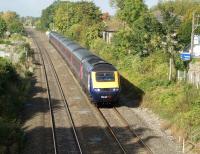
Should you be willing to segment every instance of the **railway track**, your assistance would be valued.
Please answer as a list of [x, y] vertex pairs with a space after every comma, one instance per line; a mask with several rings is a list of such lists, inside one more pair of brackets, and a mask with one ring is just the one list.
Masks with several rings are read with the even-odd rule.
[[[30, 30], [32, 36], [34, 40], [41, 57], [40, 64], [44, 66], [45, 73], [42, 73], [48, 83], [46, 83], [47, 91], [52, 127], [46, 126], [52, 129], [52, 135], [46, 140], [52, 141], [53, 137], [53, 142], [47, 142], [47, 144], [40, 146], [54, 147], [54, 153], [118, 153], [149, 154], [158, 151], [158, 153], [170, 153], [163, 150], [159, 150], [162, 144], [162, 141], [155, 137], [159, 141], [152, 142], [154, 137], [150, 133], [149, 138], [145, 133], [143, 126], [137, 127], [141, 120], [137, 120], [137, 117], [126, 110], [121, 110], [121, 108], [97, 108], [88, 101], [88, 97], [86, 95], [81, 89], [81, 87], [63, 59], [49, 43], [44, 34]], [[57, 125], [58, 119], [65, 117], [71, 122], [67, 128], [69, 130], [67, 135], [62, 131], [60, 133]], [[57, 100], [64, 105], [63, 110], [65, 110], [65, 116], [61, 115], [62, 116], [57, 115], [55, 105], [55, 100], [51, 98], [57, 95], [62, 95]], [[68, 136], [70, 131], [74, 143], [67, 139], [60, 139], [62, 136]], [[151, 145], [158, 145], [158, 150]], [[58, 91], [54, 94], [52, 87]], [[73, 149], [67, 149], [73, 146]], [[66, 150], [62, 150], [63, 146]], [[66, 123], [61, 120], [63, 124]], [[151, 142], [148, 141], [152, 138]], [[51, 135], [51, 132], [47, 133]]]
[[[120, 113], [118, 113], [117, 109], [113, 108], [114, 113], [115, 111], [115, 116], [119, 118], [122, 124], [122, 130], [123, 130], [121, 134], [117, 129], [116, 131], [117, 125], [114, 129], [107, 116], [106, 116], [104, 111], [102, 111], [102, 109], [94, 107], [91, 103], [88, 102], [88, 106], [90, 109], [92, 105], [95, 109], [92, 110], [98, 110], [97, 112], [99, 113], [106, 126], [106, 128], [109, 133], [113, 138], [118, 145], [119, 149], [121, 149], [121, 153], [148, 153], [148, 154], [152, 153], [152, 152], [144, 142], [132, 131], [127, 122]], [[58, 140], [55, 123], [55, 119], [52, 105], [51, 96], [50, 90], [48, 82], [47, 67], [52, 70], [53, 75], [56, 83], [59, 88], [60, 94], [62, 95], [62, 99], [64, 103], [65, 109], [70, 121], [72, 128], [72, 130], [76, 144], [77, 149], [78, 153], [83, 153], [83, 147], [86, 148], [85, 144], [82, 146], [79, 141], [79, 140], [70, 109], [67, 102], [57, 73], [53, 63], [46, 49], [42, 47], [41, 43], [40, 46], [36, 40], [34, 40], [34, 41], [37, 46], [39, 51], [40, 51], [42, 63], [44, 66], [45, 73], [45, 77], [47, 81], [47, 86], [49, 106], [51, 111], [52, 123], [52, 130], [55, 153], [61, 153], [63, 152], [59, 152], [59, 149], [57, 140]], [[132, 143], [128, 145], [125, 140], [127, 140], [132, 142]], [[124, 128], [126, 128], [126, 132], [125, 133]], [[131, 139], [134, 137], [134, 140]], [[46, 62], [47, 64], [44, 63]], [[108, 112], [110, 111], [105, 111]]]
[[[115, 107], [109, 109], [97, 108], [97, 109], [100, 114], [108, 126], [108, 129], [118, 143], [124, 153], [138, 153], [153, 154], [153, 153], [150, 147], [147, 145], [145, 143], [137, 134], [132, 128], [131, 130], [131, 128], [126, 120]], [[118, 123], [117, 121], [113, 122], [110, 117], [111, 117], [110, 115], [113, 117], [117, 117], [121, 123], [123, 128], [127, 128], [125, 129], [129, 132], [122, 132], [122, 130], [118, 130], [114, 128], [113, 128], [116, 122]], [[134, 142], [132, 147], [128, 147], [124, 142], [124, 134], [128, 135], [128, 133], [130, 136], [131, 134], [134, 139], [132, 142]], [[113, 113], [111, 114], [109, 113]]]
[[[121, 141], [121, 140], [118, 136], [115, 131], [113, 131], [112, 127], [109, 123], [109, 122], [101, 111], [101, 109], [97, 108], [99, 113], [100, 113], [107, 126], [107, 129], [108, 131], [114, 139], [118, 145], [122, 152], [123, 153], [132, 153], [133, 151], [129, 150], [133, 148], [128, 148], [127, 150], [127, 148]], [[145, 144], [141, 139], [142, 138], [138, 138], [140, 137], [138, 136], [132, 131], [128, 125], [127, 121], [125, 121], [125, 120], [119, 112], [115, 109], [115, 112], [118, 113], [118, 118], [119, 116], [121, 120], [122, 118], [125, 124], [126, 122], [126, 128], [133, 134], [131, 135], [137, 138], [137, 140], [133, 141], [136, 143], [141, 145], [139, 146], [137, 145], [133, 147], [136, 148], [136, 146], [138, 150], [134, 150], [138, 152], [136, 153], [148, 153], [148, 154], [152, 153], [151, 149], [146, 145]], [[56, 77], [59, 83], [61, 90], [62, 88], [60, 84], [59, 80], [54, 67], [52, 61], [51, 64], [56, 75]], [[45, 55], [46, 53], [49, 59], [50, 59], [50, 58], [45, 48]], [[145, 150], [140, 150], [140, 148], [142, 148], [145, 147]], [[69, 113], [70, 111], [68, 107]], [[63, 95], [64, 97], [64, 94]]]
[[[52, 105], [51, 99], [49, 86], [47, 78], [47, 72], [44, 64], [44, 60], [42, 56], [39, 56], [42, 58], [39, 59], [42, 64], [44, 68], [43, 70], [44, 70], [46, 85], [48, 98], [49, 112], [50, 110], [51, 123], [52, 133], [53, 145], [54, 153], [57, 154], [58, 152], [56, 139], [55, 130], [55, 119], [53, 114]], [[35, 43], [37, 47], [40, 52], [39, 51], [40, 55], [41, 55], [41, 52], [36, 41], [34, 39], [34, 43]]]
[[115, 107], [113, 109], [116, 114], [126, 126], [127, 129], [131, 132], [132, 132], [133, 136], [134, 136], [138, 139], [138, 143], [142, 146], [145, 147], [145, 150], [146, 148], [149, 154], [153, 154], [153, 152], [150, 147], [146, 144], [145, 143], [141, 138], [138, 134], [137, 136], [137, 133], [132, 129], [131, 128], [128, 123], [127, 121]]
[[[81, 138], [81, 146], [79, 142], [79, 144], [80, 149], [79, 153], [91, 153], [91, 150], [101, 151], [103, 153], [108, 153], [112, 152], [117, 153], [123, 153], [112, 138], [107, 133], [103, 134], [102, 134], [105, 130], [100, 127], [94, 127], [94, 130], [90, 131], [89, 135], [87, 130], [87, 132], [85, 132], [84, 127], [80, 129], [80, 126], [79, 125], [78, 135], [76, 134], [78, 141], [79, 141], [78, 136], [79, 135]], [[51, 65], [52, 68], [54, 73], [54, 77], [55, 75], [56, 77], [57, 82], [59, 82], [60, 89], [62, 90], [62, 94], [63, 92], [62, 88], [63, 84], [62, 87], [58, 78], [62, 76], [58, 76], [54, 67], [55, 64], [53, 64], [48, 53], [47, 53], [46, 49], [41, 48], [39, 47], [44, 45], [38, 45], [37, 41], [36, 43], [41, 53], [41, 57], [42, 55], [43, 59], [48, 58], [50, 62], [47, 62], [49, 63], [44, 65]], [[57, 136], [55, 135], [54, 134], [55, 149], [57, 149], [58, 152], [59, 150], [57, 140]], [[69, 103], [65, 101], [65, 103], [67, 107], [71, 106], [71, 104]], [[80, 111], [79, 115], [84, 114], [85, 114], [85, 111]], [[75, 116], [76, 125], [78, 125], [82, 124], [80, 123], [77, 124], [77, 120]], [[77, 96], [75, 96], [75, 101], [79, 100]], [[96, 121], [91, 125], [93, 125], [89, 130], [93, 127], [96, 122]], [[40, 43], [42, 43], [42, 39], [41, 38], [37, 40], [40, 40]], [[66, 96], [66, 93], [62, 97], [67, 97], [69, 99], [68, 96]], [[90, 117], [89, 122], [91, 121], [92, 117]], [[111, 144], [112, 146], [110, 147], [107, 145]], [[70, 98], [70, 102], [71, 101], [74, 99]], [[77, 109], [75, 110], [76, 114], [77, 114]], [[90, 108], [87, 104], [87, 108]], [[68, 108], [69, 111], [69, 113], [71, 109]], [[53, 133], [56, 134], [56, 130]], [[68, 106], [67, 103], [68, 103], [70, 105]], [[48, 79], [49, 77], [48, 75], [48, 77], [46, 76]], [[66, 88], [64, 91], [66, 92], [66, 91]], [[73, 109], [72, 110], [72, 112], [74, 112]], [[72, 117], [71, 113], [70, 112], [71, 117]], [[87, 125], [86, 123], [85, 121], [85, 125]], [[39, 34], [38, 37], [40, 37]], [[80, 104], [84, 105], [82, 103]], [[51, 57], [52, 59], [52, 54]], [[74, 89], [73, 87], [72, 90]], [[103, 145], [102, 143], [103, 141]]]
[[[51, 120], [52, 128], [52, 133], [54, 152], [55, 154], [66, 153], [66, 150], [64, 149], [60, 149], [59, 146], [63, 143], [58, 142], [58, 136], [55, 134], [58, 134], [56, 126], [54, 111], [53, 106], [51, 95], [51, 91], [48, 80], [48, 74], [47, 65], [51, 68], [51, 72], [52, 72], [55, 79], [55, 81], [59, 89], [59, 91], [62, 97], [64, 107], [71, 125], [72, 130], [75, 142], [77, 144], [70, 147], [76, 147], [76, 149], [72, 149], [75, 151], [67, 151], [70, 152], [83, 154], [82, 150], [77, 133], [71, 113], [68, 105], [60, 82], [58, 76], [56, 72], [53, 64], [45, 48], [41, 49], [41, 48], [38, 43], [34, 38], [33, 40], [37, 47], [41, 56], [41, 58], [42, 64], [44, 68], [44, 72], [45, 76], [47, 90], [48, 100], [49, 107]], [[71, 143], [71, 141], [68, 145], [69, 148]], [[65, 141], [66, 144], [69, 141]], [[49, 63], [47, 64], [44, 63], [47, 62]], [[63, 139], [62, 140], [63, 142]]]
[[[56, 81], [59, 86], [59, 88], [61, 92], [63, 99], [64, 97], [65, 103], [65, 107], [70, 118], [70, 121], [73, 127], [73, 132], [74, 132], [77, 143], [78, 146], [81, 154], [83, 153], [80, 145], [76, 131], [76, 130], [72, 117], [70, 110], [64, 95], [59, 79], [52, 62], [50, 57], [47, 51], [45, 50], [47, 49], [42, 50], [45, 51], [45, 54], [49, 60], [53, 71], [56, 79]], [[108, 131], [110, 132], [114, 139], [118, 144], [122, 152], [126, 154], [127, 152], [125, 148], [121, 143], [116, 136], [114, 132], [107, 121], [106, 122], [106, 123], [108, 127]], [[37, 41], [36, 43], [40, 51], [42, 59], [44, 59], [43, 56], [44, 58], [44, 56], [41, 51], [40, 46], [39, 48]], [[52, 136], [54, 136], [54, 140], [55, 146], [54, 146], [56, 150], [55, 150], [56, 152], [58, 148], [57, 148], [55, 140], [56, 140], [56, 136], [54, 135]], [[55, 133], [55, 132], [54, 130], [52, 134], [56, 134]], [[50, 105], [51, 107], [51, 102], [49, 103]], [[54, 118], [52, 117], [52, 122]], [[44, 60], [43, 61], [43, 66], [44, 64]], [[48, 77], [45, 74], [46, 78]], [[51, 115], [53, 116], [52, 113], [51, 111]]]

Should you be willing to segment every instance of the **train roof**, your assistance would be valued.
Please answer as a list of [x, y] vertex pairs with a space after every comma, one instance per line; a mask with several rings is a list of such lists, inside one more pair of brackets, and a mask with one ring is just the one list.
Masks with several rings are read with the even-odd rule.
[[84, 66], [85, 64], [88, 69], [88, 71], [105, 71], [103, 70], [108, 71], [115, 71], [116, 69], [110, 64], [105, 61], [99, 57], [95, 55], [91, 55], [93, 56], [89, 56], [82, 61]]
[[70, 50], [72, 52], [75, 50], [81, 49], [85, 49], [79, 45], [78, 44], [74, 42], [75, 43], [70, 43], [67, 45], [66, 43], [66, 45], [69, 51]]
[[53, 35], [51, 36], [55, 37], [60, 40], [64, 41], [67, 40], [65, 41], [70, 41], [70, 39], [65, 37], [64, 36], [59, 34], [60, 33], [54, 32], [50, 32], [49, 35]]
[[94, 55], [86, 49], [84, 48], [80, 48], [76, 50], [72, 53], [81, 61], [88, 57]]
[[94, 71], [98, 71], [96, 72], [101, 71], [116, 71], [116, 69], [112, 64], [108, 63], [104, 62], [106, 63], [98, 63], [94, 66], [92, 70]]
[[73, 41], [65, 41], [64, 44], [67, 48], [69, 46], [67, 45], [73, 44], [77, 44]]
[[50, 36], [51, 34], [55, 37], [75, 56], [85, 65], [87, 65], [92, 69], [90, 70], [97, 71], [116, 71], [115, 67], [112, 64], [108, 63], [99, 57], [92, 53], [87, 49], [82, 47], [77, 43], [55, 32], [50, 32]]
[[92, 54], [93, 55], [88, 56], [82, 61], [83, 63], [86, 62], [88, 63], [91, 59], [101, 59], [97, 56]]

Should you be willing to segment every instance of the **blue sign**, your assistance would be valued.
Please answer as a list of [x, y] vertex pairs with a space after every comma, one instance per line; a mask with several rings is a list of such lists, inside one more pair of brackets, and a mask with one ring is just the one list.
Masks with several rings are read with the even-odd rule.
[[187, 61], [191, 60], [191, 54], [187, 52], [184, 52], [180, 54], [181, 58], [183, 61]]

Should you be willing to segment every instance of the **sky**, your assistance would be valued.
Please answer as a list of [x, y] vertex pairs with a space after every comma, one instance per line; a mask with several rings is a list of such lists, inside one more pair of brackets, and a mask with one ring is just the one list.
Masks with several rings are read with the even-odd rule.
[[[48, 6], [56, 0], [0, 0], [0, 12], [4, 11], [8, 11], [8, 10], [17, 12], [20, 16], [31, 16], [38, 17], [41, 15], [41, 11], [47, 7]], [[93, 0], [93, 1], [96, 5], [100, 7], [103, 12], [108, 12], [112, 15], [116, 14], [115, 13], [115, 9], [110, 7], [109, 0]], [[150, 7], [157, 4], [158, 0], [145, 0], [145, 3]]]

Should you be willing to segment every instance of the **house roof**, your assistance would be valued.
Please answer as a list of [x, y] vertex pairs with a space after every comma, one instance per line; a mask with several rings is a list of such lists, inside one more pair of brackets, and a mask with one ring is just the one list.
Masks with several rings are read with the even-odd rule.
[[124, 23], [116, 19], [112, 19], [110, 20], [109, 20], [105, 22], [106, 26], [105, 31], [112, 32], [120, 31], [118, 30], [124, 27]]

